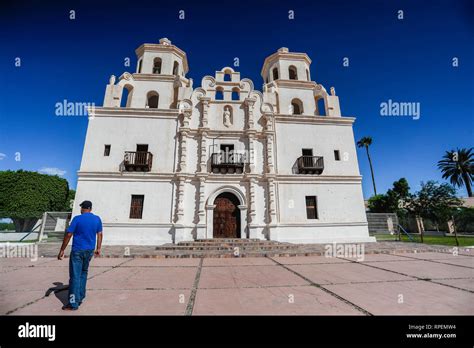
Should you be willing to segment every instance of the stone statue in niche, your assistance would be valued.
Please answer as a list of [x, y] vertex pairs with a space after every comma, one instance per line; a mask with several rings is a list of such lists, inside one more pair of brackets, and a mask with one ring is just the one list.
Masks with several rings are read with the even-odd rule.
[[227, 105], [224, 109], [224, 115], [223, 113], [224, 120], [224, 124], [226, 127], [230, 127], [232, 125], [231, 114], [230, 107], [228, 106]]

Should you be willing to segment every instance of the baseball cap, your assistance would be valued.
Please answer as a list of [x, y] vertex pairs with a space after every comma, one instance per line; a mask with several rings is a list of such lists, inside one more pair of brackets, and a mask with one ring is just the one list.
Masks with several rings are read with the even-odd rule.
[[92, 207], [92, 202], [87, 200], [86, 200], [84, 201], [80, 204], [80, 206], [81, 208], [86, 209], [91, 209]]

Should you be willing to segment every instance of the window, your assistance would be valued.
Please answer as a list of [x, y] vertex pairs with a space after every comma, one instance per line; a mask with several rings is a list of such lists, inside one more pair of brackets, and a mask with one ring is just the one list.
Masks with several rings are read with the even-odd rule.
[[325, 103], [324, 98], [320, 98], [318, 99], [317, 100], [317, 114], [320, 116], [325, 116], [326, 114], [325, 107]]
[[292, 80], [296, 80], [298, 79], [297, 74], [297, 70], [295, 66], [290, 66], [289, 69], [289, 79]]
[[310, 70], [306, 69], [306, 73], [307, 81], [310, 81], [309, 71]]
[[293, 99], [291, 103], [293, 113], [292, 111], [293, 116], [294, 115], [299, 115], [303, 114], [303, 106], [302, 102], [298, 99]]
[[104, 156], [110, 156], [111, 145], [104, 145]]
[[120, 100], [120, 107], [130, 107], [133, 93], [133, 86], [127, 84], [123, 87], [122, 96]]
[[274, 68], [272, 72], [273, 76], [273, 80], [275, 80], [279, 79], [278, 69], [276, 68]]
[[311, 149], [302, 149], [302, 155], [305, 156], [313, 156], [313, 150]]
[[233, 153], [234, 149], [234, 145], [232, 144], [221, 144], [220, 147], [221, 152], [226, 153]]
[[137, 144], [136, 149], [137, 152], [148, 152], [148, 144]]
[[179, 63], [175, 61], [173, 67], [173, 75], [178, 76], [179, 70]]
[[318, 219], [317, 207], [317, 203], [316, 196], [306, 196], [306, 205], [307, 219]]
[[140, 59], [138, 63], [138, 67], [137, 69], [138, 71], [136, 72], [141, 73], [142, 67], [142, 59]]
[[221, 155], [220, 157], [221, 163], [234, 163], [234, 145], [232, 144], [221, 144], [220, 147]]
[[238, 90], [238, 88], [234, 88], [232, 91], [232, 94], [231, 99], [234, 100], [238, 100], [236, 101], [240, 100], [239, 88]]
[[226, 71], [224, 72], [224, 76], [223, 80], [226, 81], [231, 81], [231, 73], [230, 71]]
[[334, 156], [336, 161], [340, 161], [340, 151], [338, 150], [334, 150]]
[[147, 105], [145, 105], [149, 108], [158, 108], [159, 95], [155, 92], [149, 92], [147, 96]]
[[132, 195], [131, 198], [130, 219], [142, 219], [143, 209], [144, 199], [144, 195]]
[[225, 99], [223, 97], [223, 90], [222, 88], [218, 88], [217, 90], [216, 88], [215, 99], [216, 100], [221, 100]]
[[170, 104], [170, 108], [173, 109], [178, 109], [178, 101], [179, 87], [175, 86], [173, 90], [173, 102]]
[[162, 61], [161, 58], [156, 58], [154, 59], [153, 74], [161, 74]]
[[137, 144], [136, 147], [136, 152], [134, 158], [134, 164], [138, 166], [143, 166], [147, 165], [147, 164], [150, 159], [148, 152], [148, 144]]

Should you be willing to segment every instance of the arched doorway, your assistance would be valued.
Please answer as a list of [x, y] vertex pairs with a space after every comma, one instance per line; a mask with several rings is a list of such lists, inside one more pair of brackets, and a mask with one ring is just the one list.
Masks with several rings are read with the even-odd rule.
[[241, 222], [240, 209], [237, 207], [241, 204], [239, 200], [233, 193], [227, 192], [223, 192], [216, 197], [214, 201], [213, 222], [213, 238], [240, 238]]

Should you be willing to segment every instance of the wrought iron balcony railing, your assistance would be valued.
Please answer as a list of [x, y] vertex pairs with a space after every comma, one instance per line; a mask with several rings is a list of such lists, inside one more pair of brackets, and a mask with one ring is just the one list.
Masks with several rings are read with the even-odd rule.
[[125, 171], [144, 171], [146, 172], [151, 170], [152, 165], [153, 157], [152, 153], [148, 152], [140, 151], [136, 152], [126, 151], [124, 157], [123, 163]]
[[298, 174], [320, 174], [323, 172], [324, 168], [324, 161], [322, 156], [302, 156], [297, 159]]
[[213, 153], [211, 157], [211, 168], [213, 173], [236, 173], [238, 174], [243, 172], [244, 164], [244, 155], [242, 154], [231, 152], [222, 152], [218, 153]]

